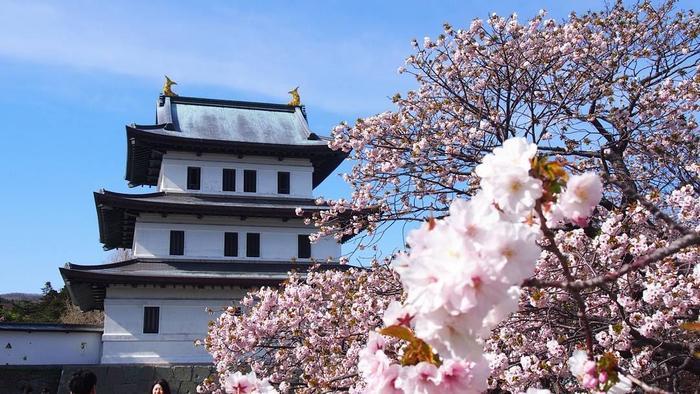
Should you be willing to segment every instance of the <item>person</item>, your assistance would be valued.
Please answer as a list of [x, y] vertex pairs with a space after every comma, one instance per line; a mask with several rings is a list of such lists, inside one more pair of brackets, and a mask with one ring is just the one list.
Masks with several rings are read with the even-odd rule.
[[171, 394], [169, 383], [164, 379], [158, 379], [153, 383], [150, 394]]
[[73, 375], [69, 383], [69, 387], [71, 394], [96, 394], [96, 384], [97, 380], [96, 375], [92, 372], [88, 370], [77, 370]]

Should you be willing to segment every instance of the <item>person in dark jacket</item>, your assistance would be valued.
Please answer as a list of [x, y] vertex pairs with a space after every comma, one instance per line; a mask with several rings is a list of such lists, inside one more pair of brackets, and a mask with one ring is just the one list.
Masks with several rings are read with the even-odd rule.
[[69, 387], [71, 394], [96, 394], [96, 384], [97, 380], [96, 375], [92, 372], [88, 370], [79, 370], [74, 373], [69, 383]]

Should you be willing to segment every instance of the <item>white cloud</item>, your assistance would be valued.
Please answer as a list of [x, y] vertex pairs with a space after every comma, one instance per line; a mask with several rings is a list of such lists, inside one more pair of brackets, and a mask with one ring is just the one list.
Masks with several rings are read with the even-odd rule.
[[334, 35], [306, 25], [308, 21], [288, 20], [274, 13], [246, 12], [232, 8], [206, 9], [202, 7], [188, 10], [167, 8], [165, 2], [159, 6], [133, 4], [127, 8], [103, 3], [60, 3], [0, 2], [0, 56], [16, 60], [160, 80], [165, 72], [180, 82], [179, 90], [187, 95], [187, 84], [217, 85], [286, 101], [288, 89], [300, 84], [303, 102], [336, 113], [373, 113], [388, 106], [388, 97], [405, 82], [393, 73], [408, 50], [407, 44], [399, 47], [379, 34], [361, 31], [351, 35]]

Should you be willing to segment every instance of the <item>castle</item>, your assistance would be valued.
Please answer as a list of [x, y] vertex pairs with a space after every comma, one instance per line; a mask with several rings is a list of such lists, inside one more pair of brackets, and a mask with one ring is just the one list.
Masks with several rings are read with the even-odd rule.
[[322, 269], [336, 267], [341, 253], [340, 243], [330, 238], [323, 238], [312, 244], [308, 236], [315, 231], [297, 213], [297, 207], [306, 216], [325, 208], [314, 203], [313, 191], [344, 159], [346, 154], [331, 150], [325, 141], [309, 129], [304, 107], [297, 102], [288, 105], [175, 96], [168, 88], [157, 98], [155, 125], [130, 125], [126, 127], [127, 148], [126, 179], [130, 186], [154, 185], [157, 192], [144, 194], [124, 194], [101, 190], [94, 193], [101, 242], [105, 249], [124, 248], [133, 250], [133, 259], [110, 264], [94, 265], [66, 264], [60, 271], [74, 303], [84, 310], [103, 309], [105, 317], [100, 360], [102, 364], [204, 363], [212, 360], [203, 348], [194, 346], [194, 341], [206, 335], [208, 322], [213, 318], [207, 311], [230, 305], [254, 288], [265, 285], [278, 285], [293, 270], [303, 272], [318, 262]]

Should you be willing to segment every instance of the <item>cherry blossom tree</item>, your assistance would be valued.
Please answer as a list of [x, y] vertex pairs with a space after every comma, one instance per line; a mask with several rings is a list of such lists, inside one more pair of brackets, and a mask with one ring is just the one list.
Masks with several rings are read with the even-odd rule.
[[[441, 36], [413, 43], [415, 52], [398, 71], [415, 77], [418, 88], [393, 98], [397, 109], [335, 128], [332, 147], [351, 152], [356, 164], [346, 178], [353, 188], [351, 199], [330, 202], [332, 209], [316, 217], [321, 234], [347, 235], [366, 231], [369, 244], [388, 226], [398, 221], [418, 221], [447, 215], [454, 198], [471, 198], [484, 183], [476, 169], [485, 156], [509, 138], [519, 136], [536, 145], [543, 157], [559, 162], [572, 176], [572, 191], [560, 196], [559, 212], [552, 212], [534, 277], [525, 281], [519, 311], [494, 330], [484, 347], [493, 354], [491, 386], [516, 391], [539, 385], [567, 390], [577, 384], [568, 375], [567, 359], [575, 348], [584, 347], [590, 356], [611, 353], [631, 376], [674, 391], [684, 384], [697, 384], [700, 365], [695, 355], [698, 336], [692, 328], [699, 312], [697, 249], [683, 249], [696, 243], [699, 220], [696, 210], [700, 188], [697, 112], [700, 108], [700, 18], [692, 12], [678, 12], [672, 0], [656, 5], [644, 1], [626, 8], [620, 1], [606, 11], [575, 15], [560, 23], [547, 18], [544, 11], [522, 24], [515, 15], [474, 20], [468, 28], [458, 30], [447, 24]], [[587, 171], [601, 175], [604, 193], [592, 219], [578, 208], [585, 205], [575, 189], [588, 181], [579, 175]], [[554, 226], [566, 210], [576, 215], [562, 227]], [[500, 204], [510, 204], [505, 194], [495, 199]], [[346, 222], [347, 212], [354, 212], [353, 221]], [[522, 184], [522, 191], [531, 190], [532, 184]]]
[[[673, 0], [655, 7], [646, 1], [625, 9], [621, 2], [605, 12], [571, 15], [563, 24], [547, 18], [544, 11], [522, 24], [516, 15], [475, 20], [464, 30], [445, 25], [444, 33], [435, 39], [426, 37], [422, 43], [414, 42], [415, 51], [398, 71], [414, 77], [418, 87], [406, 94], [393, 96], [397, 109], [357, 121], [356, 125], [341, 124], [333, 130], [332, 148], [348, 151], [357, 164], [345, 178], [354, 189], [351, 198], [331, 202], [334, 209], [319, 215], [317, 222], [324, 234], [347, 235], [366, 230], [370, 235], [397, 221], [422, 221], [427, 216], [445, 215], [453, 198], [472, 196], [479, 184], [473, 170], [484, 155], [510, 137], [521, 136], [538, 145], [538, 150], [567, 159], [567, 168], [576, 173], [588, 170], [604, 172], [622, 186], [608, 192], [602, 204], [610, 209], [626, 207], [636, 201], [635, 193], [666, 192], [686, 183], [698, 188], [698, 176], [685, 166], [697, 162], [697, 65], [699, 53], [698, 18], [694, 13], [675, 13]], [[352, 221], [344, 220], [348, 211], [357, 213]]]
[[[627, 7], [620, 2], [603, 12], [572, 15], [562, 23], [547, 18], [544, 11], [522, 24], [515, 15], [477, 20], [461, 31], [446, 24], [443, 35], [414, 43], [415, 52], [398, 71], [415, 77], [417, 89], [394, 97], [396, 110], [335, 127], [331, 147], [350, 152], [356, 164], [346, 179], [354, 189], [350, 199], [329, 202], [330, 209], [314, 217], [320, 235], [358, 235], [364, 244], [372, 244], [391, 223], [413, 221], [423, 224], [407, 237], [408, 251], [388, 257], [390, 268], [378, 266], [371, 270], [313, 274], [305, 281], [295, 278], [279, 292], [266, 288], [246, 299], [242, 317], [229, 310], [211, 328], [206, 347], [214, 354], [223, 387], [245, 363], [279, 390], [382, 392], [392, 393], [481, 392], [488, 388], [516, 393], [550, 391], [626, 392], [634, 387], [650, 392], [687, 391], [700, 384], [698, 317], [700, 313], [700, 175], [697, 114], [700, 107], [700, 16], [676, 10], [673, 0], [656, 5], [646, 1]], [[339, 279], [347, 275], [367, 278], [362, 281]]]
[[[401, 357], [390, 357], [384, 349], [382, 338], [375, 335], [360, 354], [360, 370], [364, 380], [361, 392], [382, 393], [483, 392], [488, 387], [516, 392], [546, 391], [551, 388], [567, 391], [583, 388], [596, 392], [628, 392], [635, 385], [651, 392], [662, 392], [634, 376], [660, 367], [647, 360], [636, 366], [634, 344], [654, 344], [657, 350], [676, 351], [685, 361], [675, 372], [692, 374], [696, 357], [692, 336], [682, 331], [697, 322], [678, 323], [687, 317], [678, 314], [700, 305], [700, 270], [696, 255], [700, 232], [688, 229], [672, 242], [659, 241], [629, 264], [620, 266], [618, 270], [587, 279], [574, 279], [574, 256], [565, 249], [566, 241], [557, 236], [564, 234], [571, 235], [570, 224], [585, 226], [600, 219], [594, 210], [602, 197], [602, 182], [593, 172], [569, 177], [557, 161], [546, 162], [542, 156], [534, 156], [537, 147], [523, 138], [512, 138], [485, 158], [475, 171], [480, 177], [482, 188], [468, 201], [454, 200], [447, 218], [437, 221], [433, 219], [408, 235], [410, 250], [398, 256], [392, 265], [399, 274], [407, 295], [403, 305], [391, 304], [384, 314], [385, 327], [378, 333], [406, 341]], [[680, 255], [679, 251], [690, 246], [693, 256], [687, 265], [694, 273], [674, 272], [675, 278], [666, 277], [665, 286], [681, 282], [665, 300], [677, 307], [659, 314], [659, 302], [649, 324], [641, 324], [642, 313], [621, 305], [624, 295], [612, 300], [608, 294], [587, 293], [629, 281], [630, 274], [665, 263], [664, 257]], [[522, 291], [523, 282], [528, 287], [564, 290], [549, 309], [534, 305]], [[641, 218], [664, 221], [680, 230], [683, 225], [653, 208]], [[691, 375], [680, 384], [683, 390], [694, 386], [698, 377]], [[541, 281], [538, 276], [561, 277], [563, 281]], [[657, 338], [675, 334], [675, 343]], [[661, 326], [668, 330], [657, 335], [650, 331]], [[539, 272], [549, 257], [548, 273]], [[569, 315], [559, 316], [562, 307], [568, 307]], [[633, 321], [627, 318], [626, 313], [637, 314]], [[640, 298], [649, 303], [647, 290]], [[697, 198], [684, 199], [686, 203], [697, 202]], [[547, 351], [543, 356], [537, 347]]]
[[231, 306], [210, 325], [209, 334], [203, 344], [213, 356], [219, 379], [210, 379], [201, 386], [202, 391], [213, 390], [226, 386], [231, 371], [236, 372], [251, 370], [283, 391], [329, 391], [348, 390], [358, 379], [358, 352], [364, 347], [369, 332], [382, 324], [382, 313], [390, 301], [397, 299], [401, 294], [401, 286], [395, 274], [387, 268], [379, 266], [372, 270], [351, 268], [343, 271], [311, 272], [304, 278], [294, 273], [281, 289], [264, 288], [250, 294], [237, 306]]

